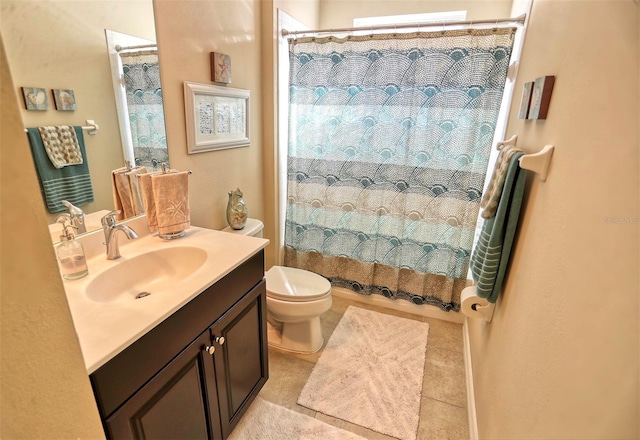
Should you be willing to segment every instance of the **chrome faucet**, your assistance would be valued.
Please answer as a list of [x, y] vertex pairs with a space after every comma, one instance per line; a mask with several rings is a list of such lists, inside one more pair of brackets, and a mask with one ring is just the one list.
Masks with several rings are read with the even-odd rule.
[[86, 225], [84, 219], [84, 212], [80, 208], [75, 206], [66, 200], [59, 201], [70, 210], [68, 215], [72, 226], [77, 234], [81, 234], [86, 232]]
[[127, 225], [121, 224], [116, 224], [115, 216], [121, 212], [119, 211], [112, 211], [101, 218], [101, 222], [105, 238], [106, 251], [108, 260], [113, 260], [121, 257], [118, 244], [117, 235], [117, 231], [122, 231], [128, 239], [133, 239], [138, 238], [138, 234], [131, 228]]

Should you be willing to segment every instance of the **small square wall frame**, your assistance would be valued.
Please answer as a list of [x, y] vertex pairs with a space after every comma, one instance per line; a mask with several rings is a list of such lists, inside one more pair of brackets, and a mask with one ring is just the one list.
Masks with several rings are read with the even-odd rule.
[[184, 87], [187, 146], [189, 154], [246, 146], [250, 145], [249, 122], [249, 108], [250, 90], [190, 82], [185, 82]]

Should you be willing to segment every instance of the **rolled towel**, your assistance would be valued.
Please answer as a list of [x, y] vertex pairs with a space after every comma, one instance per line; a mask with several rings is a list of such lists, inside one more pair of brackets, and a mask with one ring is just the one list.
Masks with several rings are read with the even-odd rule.
[[188, 171], [154, 174], [150, 176], [152, 186], [157, 222], [158, 232], [162, 235], [171, 234], [183, 231], [190, 226], [190, 211], [188, 195]]

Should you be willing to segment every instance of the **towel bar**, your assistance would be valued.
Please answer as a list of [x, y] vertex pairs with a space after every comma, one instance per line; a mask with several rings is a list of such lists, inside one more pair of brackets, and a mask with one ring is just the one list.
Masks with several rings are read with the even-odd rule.
[[[519, 159], [520, 168], [532, 171], [537, 174], [541, 181], [546, 181], [546, 180], [551, 159], [554, 149], [554, 145], [546, 145], [543, 149], [536, 153], [526, 154]], [[516, 134], [510, 138], [503, 141], [497, 142], [496, 147], [499, 151], [505, 146], [515, 146], [518, 138]]]
[[[86, 130], [89, 135], [95, 135], [99, 129], [99, 125], [94, 121], [96, 120], [86, 120], [86, 126], [81, 126], [82, 130]], [[29, 130], [25, 129], [23, 130], [26, 132]]]
[[497, 142], [496, 147], [499, 150], [501, 150], [503, 146], [515, 146], [518, 138], [517, 135], [513, 135], [512, 137], [504, 141]]
[[532, 171], [537, 174], [541, 181], [546, 181], [549, 166], [554, 149], [554, 145], [546, 145], [539, 153], [527, 154], [520, 158], [520, 167], [524, 169]]

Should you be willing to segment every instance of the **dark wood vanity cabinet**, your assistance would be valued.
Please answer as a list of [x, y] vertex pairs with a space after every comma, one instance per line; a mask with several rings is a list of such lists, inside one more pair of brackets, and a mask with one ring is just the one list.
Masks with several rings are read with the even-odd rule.
[[266, 319], [266, 291], [263, 276], [263, 251], [233, 271], [183, 307], [90, 376], [108, 439], [226, 439], [268, 378]]
[[210, 343], [209, 333], [205, 333], [188, 347], [147, 383], [142, 389], [137, 392], [119, 409], [105, 421], [108, 438], [119, 439], [194, 439], [221, 438], [221, 433], [219, 419], [215, 416], [218, 410], [213, 365], [204, 347]]

